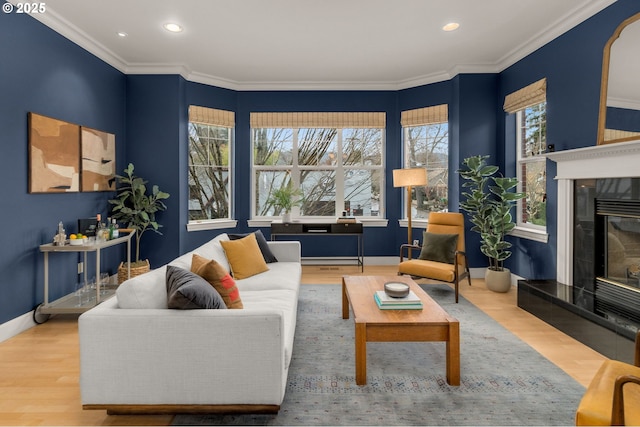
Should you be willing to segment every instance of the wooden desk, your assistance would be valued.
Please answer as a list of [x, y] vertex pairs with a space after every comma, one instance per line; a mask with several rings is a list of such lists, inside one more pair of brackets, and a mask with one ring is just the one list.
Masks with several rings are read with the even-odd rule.
[[363, 273], [364, 263], [363, 230], [363, 223], [293, 223], [271, 222], [271, 240], [276, 240], [276, 236], [300, 236], [304, 235], [309, 236], [355, 236], [357, 239], [357, 254], [355, 260]]
[[[349, 306], [354, 313], [355, 329], [355, 355], [356, 385], [366, 385], [366, 342], [446, 341], [446, 377], [449, 385], [460, 386], [460, 354], [459, 321], [451, 316], [434, 301], [423, 289], [407, 276], [343, 276], [342, 283], [342, 319], [349, 319]], [[413, 292], [419, 297], [423, 304], [423, 310], [382, 310], [377, 307], [373, 296], [376, 291], [385, 289], [383, 284], [388, 281], [401, 281], [408, 284]]]

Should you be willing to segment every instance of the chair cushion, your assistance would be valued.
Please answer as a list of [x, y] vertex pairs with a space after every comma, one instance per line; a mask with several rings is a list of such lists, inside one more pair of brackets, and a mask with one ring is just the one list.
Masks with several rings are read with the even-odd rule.
[[[604, 362], [587, 388], [576, 412], [576, 425], [611, 425], [612, 407], [614, 384], [617, 377], [623, 375], [631, 375], [640, 377], [640, 368], [626, 363], [614, 360], [609, 360]], [[624, 386], [623, 391], [625, 406], [625, 425], [640, 425], [640, 389], [640, 385], [630, 383]]]
[[444, 234], [425, 231], [423, 234], [423, 243], [421, 252], [418, 258], [424, 260], [434, 261], [442, 263], [455, 264], [455, 253], [458, 242], [458, 234]]
[[399, 274], [408, 274], [412, 276], [416, 276], [425, 277], [447, 282], [453, 282], [455, 277], [455, 265], [433, 261], [417, 259], [405, 261], [399, 264]]

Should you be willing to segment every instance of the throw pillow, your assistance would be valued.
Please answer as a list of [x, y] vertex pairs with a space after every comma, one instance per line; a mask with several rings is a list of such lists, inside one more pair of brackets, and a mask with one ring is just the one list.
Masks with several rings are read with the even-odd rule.
[[451, 264], [455, 264], [455, 252], [457, 248], [458, 236], [457, 234], [450, 234], [432, 233], [425, 231], [423, 235], [423, 243], [419, 259], [427, 260]]
[[[261, 230], [257, 230], [252, 234], [255, 234], [257, 242], [264, 259], [266, 263], [278, 262], [277, 258], [274, 255], [269, 247], [267, 242]], [[229, 234], [228, 237], [232, 240], [237, 240], [247, 236], [247, 235], [252, 233], [247, 233], [243, 234]]]
[[207, 259], [197, 254], [192, 255], [191, 271], [203, 278], [220, 294], [224, 301], [228, 309], [242, 309], [243, 305], [240, 294], [235, 282], [226, 269], [216, 261]]
[[262, 272], [268, 271], [269, 269], [261, 253], [254, 233], [252, 233], [245, 237], [237, 240], [222, 241], [220, 242], [225, 252], [228, 261], [230, 265], [232, 275], [237, 280], [246, 278]]
[[220, 295], [208, 282], [198, 275], [176, 266], [168, 265], [166, 272], [166, 282], [168, 302], [168, 308], [175, 309], [225, 309], [227, 308], [223, 299]]

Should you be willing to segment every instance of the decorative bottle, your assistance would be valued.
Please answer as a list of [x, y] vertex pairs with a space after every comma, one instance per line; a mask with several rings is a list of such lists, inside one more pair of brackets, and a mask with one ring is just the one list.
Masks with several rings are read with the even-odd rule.
[[111, 238], [114, 239], [119, 237], [119, 227], [117, 223], [115, 217], [113, 220], [112, 218], [111, 233]]

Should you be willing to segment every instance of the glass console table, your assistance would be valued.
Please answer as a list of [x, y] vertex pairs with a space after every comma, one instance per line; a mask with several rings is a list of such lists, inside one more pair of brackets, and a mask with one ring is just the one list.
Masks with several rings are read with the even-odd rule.
[[[126, 243], [127, 251], [127, 265], [130, 266], [131, 254], [131, 238], [135, 234], [131, 232], [121, 237], [103, 242], [86, 243], [82, 245], [67, 245], [61, 246], [51, 244], [44, 244], [39, 247], [44, 256], [44, 302], [38, 305], [34, 311], [33, 316], [35, 323], [43, 323], [53, 314], [81, 313], [95, 306], [115, 293], [116, 286], [101, 286], [99, 279], [100, 274], [101, 250]], [[87, 259], [90, 252], [95, 252], [95, 262], [96, 280], [95, 295], [90, 294], [79, 304], [78, 298], [74, 292], [49, 303], [49, 253], [84, 253], [84, 287], [88, 285]]]

